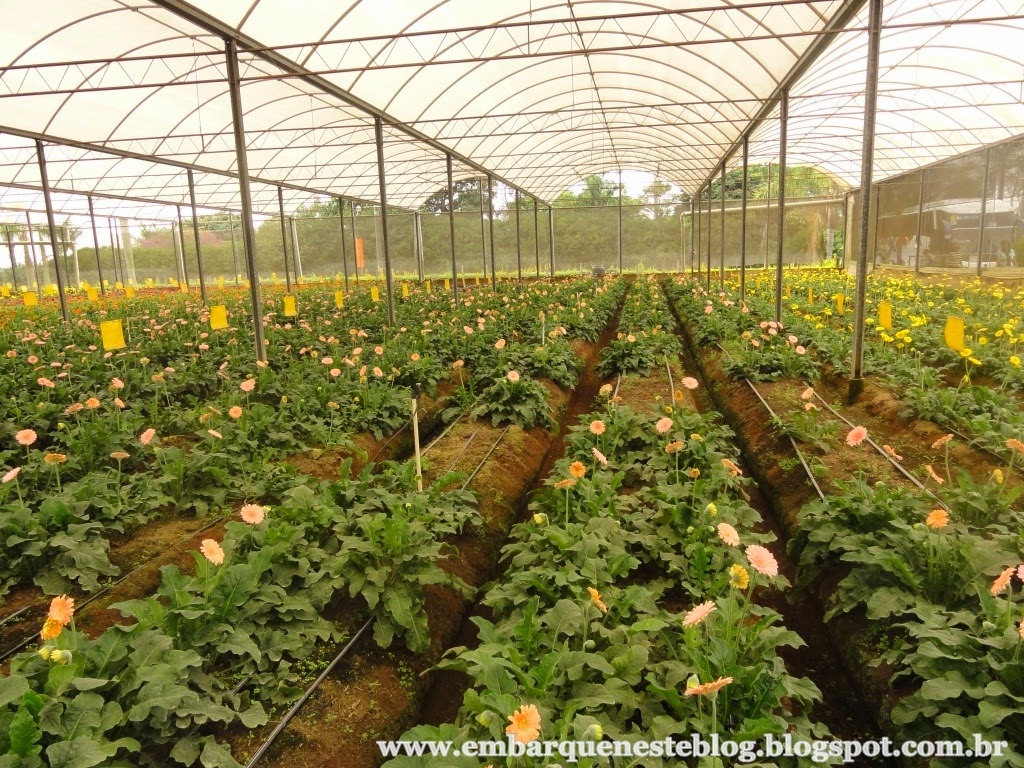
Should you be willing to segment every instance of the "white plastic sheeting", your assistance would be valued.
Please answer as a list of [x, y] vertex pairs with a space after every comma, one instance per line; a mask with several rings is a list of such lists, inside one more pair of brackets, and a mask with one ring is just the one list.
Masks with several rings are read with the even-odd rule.
[[[46, 0], [44, 14], [22, 0], [0, 1], [0, 184], [38, 187], [34, 135], [77, 146], [47, 145], [51, 184], [63, 193], [94, 193], [188, 205], [185, 166], [195, 166], [197, 200], [203, 208], [239, 210], [231, 116], [221, 33], [240, 36], [246, 139], [256, 212], [277, 214], [276, 184], [284, 184], [288, 211], [322, 193], [376, 201], [378, 188], [372, 117], [351, 102], [367, 104], [428, 140], [418, 140], [400, 127], [385, 125], [385, 166], [389, 204], [411, 208], [445, 185], [445, 147], [547, 201], [585, 175], [619, 169], [649, 170], [693, 192], [706, 180], [803, 53], [848, 3], [838, 0], [699, 0], [657, 3], [598, 0], [205, 0]], [[1022, 20], [984, 20], [1024, 13], [1020, 0], [887, 0], [883, 36], [876, 179], [1024, 132]], [[854, 185], [859, 174], [866, 21], [864, 9], [791, 91], [789, 163], [813, 163]], [[752, 137], [752, 163], [777, 156], [777, 126], [769, 119]], [[457, 164], [456, 177], [478, 176], [480, 170]]]

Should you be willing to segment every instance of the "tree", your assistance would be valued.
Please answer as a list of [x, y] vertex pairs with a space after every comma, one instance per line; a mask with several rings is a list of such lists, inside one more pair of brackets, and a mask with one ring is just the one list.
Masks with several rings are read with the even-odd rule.
[[[486, 188], [486, 183], [476, 179], [464, 179], [453, 182], [454, 207], [456, 211], [464, 211], [479, 210], [481, 205], [481, 185]], [[447, 186], [441, 188], [427, 198], [421, 206], [422, 212], [437, 213], [445, 213], [449, 212], [448, 203], [448, 193]]]

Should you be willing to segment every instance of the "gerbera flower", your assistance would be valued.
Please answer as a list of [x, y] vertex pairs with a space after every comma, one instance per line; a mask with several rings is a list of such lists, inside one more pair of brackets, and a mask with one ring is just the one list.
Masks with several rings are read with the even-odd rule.
[[607, 613], [607, 607], [603, 601], [601, 596], [598, 590], [592, 587], [587, 587], [590, 597], [590, 598], [594, 605], [599, 609], [602, 614]]
[[63, 629], [63, 625], [57, 620], [51, 618], [47, 618], [44, 623], [41, 631], [40, 636], [43, 641], [49, 641], [57, 638], [61, 633]]
[[941, 485], [945, 482], [934, 470], [931, 465], [926, 465], [925, 468], [932, 480]]
[[846, 437], [846, 444], [853, 447], [859, 446], [867, 437], [868, 432], [865, 427], [859, 425], [852, 428]]
[[510, 382], [515, 383], [520, 380], [520, 375], [516, 370], [512, 370], [507, 373], [506, 377]]
[[140, 441], [144, 446], [150, 444], [156, 434], [154, 428], [150, 428], [145, 430], [140, 437]]
[[110, 454], [110, 458], [118, 461], [122, 461], [126, 460], [131, 457], [127, 452], [123, 451], [115, 451]]
[[935, 530], [940, 530], [946, 527], [949, 521], [949, 516], [945, 509], [934, 509], [926, 516], [926, 525]]
[[695, 626], [703, 621], [718, 608], [714, 601], [707, 601], [696, 606], [685, 615], [682, 621], [682, 626], [687, 627]]
[[31, 429], [24, 429], [19, 431], [15, 435], [15, 439], [18, 444], [27, 447], [35, 443], [38, 437], [37, 433]]
[[943, 436], [934, 441], [931, 446], [933, 449], [937, 449], [943, 446], [949, 442], [953, 439], [953, 434], [950, 433]]
[[101, 406], [101, 402], [98, 398], [94, 397], [89, 397], [85, 402], [86, 407], [92, 409], [96, 409]]
[[6, 484], [15, 480], [20, 473], [20, 467], [15, 467], [3, 475], [2, 482]]
[[807, 401], [811, 400], [814, 396], [814, 391], [812, 387], [808, 387], [801, 393], [800, 398], [802, 400]]
[[734, 564], [729, 568], [730, 580], [730, 586], [741, 590], [746, 589], [749, 585], [749, 573], [741, 564]]
[[655, 424], [656, 431], [660, 434], [666, 433], [672, 429], [673, 425], [673, 420], [668, 417], [663, 417]]
[[581, 461], [574, 461], [569, 465], [568, 470], [569, 473], [573, 478], [580, 479], [586, 474], [586, 467]]
[[229, 417], [236, 420], [240, 418], [243, 414], [243, 411], [241, 407], [236, 405], [231, 407], [228, 412]]
[[239, 384], [240, 388], [242, 392], [251, 393], [255, 389], [256, 383], [254, 379], [247, 379]]
[[681, 382], [683, 386], [687, 389], [692, 391], [697, 389], [699, 385], [698, 381], [692, 377], [684, 377]]
[[595, 420], [590, 423], [589, 427], [589, 431], [593, 434], [598, 436], [603, 434], [606, 430], [606, 424], [601, 420]]
[[62, 595], [52, 599], [48, 613], [48, 618], [58, 622], [63, 626], [67, 625], [72, 621], [74, 614], [75, 600], [66, 595]]
[[1012, 438], [1006, 440], [1006, 446], [1010, 449], [1017, 452], [1024, 453], [1024, 444], [1019, 440]]
[[692, 687], [688, 685], [683, 695], [692, 696], [699, 695], [701, 696], [715, 693], [719, 690], [734, 681], [732, 677], [722, 677], [712, 682], [696, 685]]
[[55, 465], [63, 463], [67, 461], [67, 456], [63, 454], [59, 453], [47, 453], [44, 457], [44, 461], [49, 464]]
[[684, 443], [678, 441], [674, 441], [665, 446], [665, 453], [671, 454], [679, 451], [684, 447]]
[[723, 522], [717, 525], [717, 532], [720, 540], [729, 546], [736, 547], [740, 546], [740, 539], [737, 531], [732, 525]]
[[509, 717], [510, 725], [506, 727], [506, 734], [512, 735], [516, 741], [526, 744], [535, 740], [540, 736], [541, 717], [535, 705], [531, 704], [522, 706]]
[[990, 591], [993, 596], [999, 595], [1001, 593], [1008, 587], [1012, 578], [1015, 568], [1011, 566], [1004, 569], [992, 584]]
[[766, 576], [773, 577], [778, 575], [778, 565], [776, 559], [769, 550], [762, 546], [754, 544], [747, 547], [745, 553], [752, 567], [759, 573]]
[[607, 466], [607, 459], [605, 455], [600, 451], [596, 448], [592, 448], [592, 452], [596, 460], [603, 466]]
[[243, 521], [251, 525], [259, 525], [264, 519], [265, 515], [265, 511], [262, 506], [254, 504], [246, 504], [241, 507], [240, 511], [240, 515]]
[[559, 490], [566, 490], [573, 487], [578, 481], [574, 478], [570, 477], [562, 480], [556, 483], [554, 487]]
[[883, 445], [882, 447], [884, 452], [892, 458], [898, 461], [900, 461], [904, 458], [894, 450], [892, 446], [888, 445]]
[[730, 475], [734, 477], [742, 475], [742, 471], [738, 467], [736, 464], [729, 459], [726, 458], [721, 460], [722, 465], [728, 471]]
[[213, 565], [219, 565], [223, 563], [224, 559], [224, 551], [218, 542], [212, 539], [206, 539], [201, 542], [200, 551], [205, 558]]

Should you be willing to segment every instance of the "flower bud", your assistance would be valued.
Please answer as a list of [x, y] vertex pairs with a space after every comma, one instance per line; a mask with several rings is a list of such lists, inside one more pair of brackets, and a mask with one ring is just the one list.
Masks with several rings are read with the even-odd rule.
[[535, 513], [533, 516], [533, 521], [535, 525], [546, 525], [548, 522], [548, 516], [543, 513]]
[[484, 727], [488, 728], [500, 719], [493, 711], [487, 710], [480, 713], [476, 718], [477, 722]]
[[594, 723], [588, 727], [584, 734], [585, 739], [596, 741], [601, 741], [603, 738], [603, 729], [601, 725]]

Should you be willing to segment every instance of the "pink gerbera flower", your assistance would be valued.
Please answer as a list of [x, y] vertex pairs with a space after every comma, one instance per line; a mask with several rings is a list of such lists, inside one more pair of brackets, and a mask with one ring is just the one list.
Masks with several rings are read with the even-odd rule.
[[846, 437], [846, 444], [853, 447], [859, 446], [868, 436], [868, 430], [864, 427], [859, 425], [852, 428]]
[[759, 573], [766, 576], [773, 577], [778, 575], [778, 565], [776, 560], [772, 553], [765, 547], [758, 545], [748, 546], [745, 553], [752, 567]]
[[709, 615], [717, 609], [716, 604], [712, 601], [707, 601], [696, 606], [687, 613], [681, 622], [684, 627], [689, 627], [697, 625], [704, 621]]

